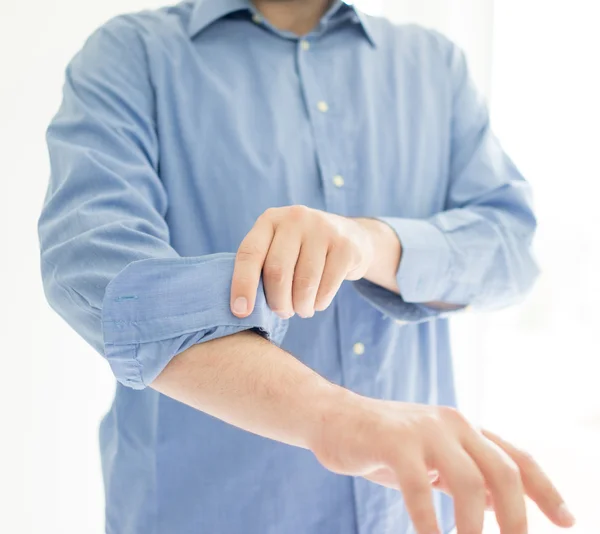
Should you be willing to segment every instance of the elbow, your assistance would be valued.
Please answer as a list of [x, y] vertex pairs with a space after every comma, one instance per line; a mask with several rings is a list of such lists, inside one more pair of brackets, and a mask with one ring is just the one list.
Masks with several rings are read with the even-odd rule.
[[104, 344], [101, 333], [101, 312], [78, 292], [59, 281], [57, 269], [54, 265], [46, 262], [42, 253], [42, 278], [44, 294], [49, 305], [67, 324], [100, 354], [104, 354]]
[[504, 308], [524, 302], [535, 286], [541, 272], [530, 246], [528, 246], [519, 253], [514, 254], [508, 261], [511, 263], [506, 271], [510, 274], [507, 278], [505, 288], [498, 297], [495, 308]]
[[531, 250], [527, 250], [522, 256], [520, 260], [520, 264], [517, 269], [517, 273], [515, 274], [514, 291], [517, 301], [523, 301], [532, 291], [540, 275], [541, 271], [537, 262]]
[[540, 272], [536, 262], [530, 257], [521, 259], [519, 264], [501, 286], [497, 287], [495, 291], [491, 291], [473, 298], [470, 304], [483, 311], [491, 311], [503, 309], [524, 302], [534, 287]]
[[487, 280], [488, 291], [473, 299], [471, 304], [482, 309], [493, 310], [501, 309], [522, 303], [533, 290], [541, 272], [531, 246], [533, 231], [527, 237], [513, 238], [506, 237], [502, 245], [498, 248], [493, 262], [494, 266], [489, 272], [491, 276]]
[[537, 228], [537, 220], [535, 214], [529, 205], [520, 212], [512, 213], [517, 223], [515, 231], [505, 237], [505, 256], [508, 263], [507, 268], [509, 275], [507, 295], [510, 304], [522, 302], [532, 291], [541, 272], [533, 251], [532, 245]]
[[516, 253], [517, 259], [515, 270], [515, 283], [517, 296], [522, 300], [531, 293], [541, 272], [539, 265], [535, 257], [532, 246], [537, 228], [537, 220], [534, 212], [530, 209], [527, 209], [523, 220], [524, 234], [521, 238], [516, 238], [517, 245], [516, 250], [520, 252]]

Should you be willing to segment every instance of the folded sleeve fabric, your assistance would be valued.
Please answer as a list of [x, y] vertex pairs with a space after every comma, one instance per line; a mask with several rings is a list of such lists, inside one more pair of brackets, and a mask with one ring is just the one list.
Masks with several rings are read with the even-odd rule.
[[358, 291], [381, 310], [398, 320], [421, 321], [451, 313], [448, 309], [438, 309], [426, 303], [440, 302], [454, 305], [455, 312], [469, 305], [482, 309], [503, 307], [517, 302], [532, 286], [539, 272], [530, 249], [536, 226], [529, 186], [502, 148], [491, 130], [487, 106], [476, 90], [469, 75], [464, 54], [446, 39], [438, 34], [448, 70], [452, 94], [450, 136], [451, 155], [446, 210], [426, 219], [412, 219], [385, 217], [380, 219], [393, 228], [402, 244], [403, 252], [397, 276], [401, 297], [363, 280], [356, 283]]
[[63, 103], [47, 134], [51, 166], [51, 181], [39, 225], [44, 287], [50, 304], [71, 326], [108, 360], [117, 379], [126, 386], [141, 389], [150, 384], [174, 356], [194, 344], [253, 328], [276, 343], [281, 343], [287, 325], [268, 308], [263, 290], [259, 288], [256, 309], [247, 319], [236, 318], [229, 310], [229, 294], [234, 262], [233, 253], [189, 258], [180, 257], [169, 242], [169, 230], [165, 220], [169, 201], [158, 175], [158, 145], [154, 120], [153, 95], [145, 57], [137, 36], [128, 26], [126, 17], [106, 25], [93, 36], [67, 69]]

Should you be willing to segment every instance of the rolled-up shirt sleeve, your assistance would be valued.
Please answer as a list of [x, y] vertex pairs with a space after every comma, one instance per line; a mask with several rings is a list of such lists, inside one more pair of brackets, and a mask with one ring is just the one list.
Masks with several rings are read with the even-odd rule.
[[158, 174], [159, 155], [152, 87], [142, 45], [130, 19], [121, 17], [110, 22], [92, 36], [67, 69], [63, 102], [47, 133], [51, 170], [50, 184], [39, 223], [42, 273], [46, 296], [52, 307], [85, 339], [107, 359], [118, 381], [129, 387], [141, 389], [150, 384], [175, 355], [195, 344], [253, 328], [277, 344], [282, 341], [287, 324], [269, 309], [261, 285], [254, 312], [245, 319], [236, 318], [229, 309], [229, 294], [235, 257], [233, 253], [182, 258], [170, 244], [168, 227], [165, 218], [168, 207], [168, 198]]
[[[356, 283], [357, 290], [374, 305], [397, 320], [420, 321], [455, 312], [470, 306], [483, 309], [503, 307], [519, 301], [532, 286], [538, 274], [536, 263], [532, 255], [531, 246], [537, 223], [533, 211], [530, 187], [503, 149], [491, 129], [487, 105], [477, 91], [469, 74], [464, 54], [454, 45], [438, 34], [448, 71], [448, 81], [452, 96], [451, 105], [449, 181], [445, 210], [425, 219], [386, 217], [378, 218], [394, 229], [402, 245], [402, 256], [397, 273], [400, 296], [363, 280]], [[434, 302], [448, 304], [452, 311], [427, 305]]]

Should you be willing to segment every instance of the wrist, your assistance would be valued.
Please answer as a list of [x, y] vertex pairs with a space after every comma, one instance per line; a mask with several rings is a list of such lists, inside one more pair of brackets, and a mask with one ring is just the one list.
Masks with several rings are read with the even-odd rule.
[[402, 255], [402, 246], [399, 238], [394, 229], [386, 223], [377, 219], [369, 218], [357, 218], [356, 220], [365, 230], [369, 234], [369, 239], [372, 245], [373, 254], [364, 278], [395, 292], [398, 291], [396, 279], [396, 275], [399, 267]]
[[358, 238], [359, 247], [363, 256], [363, 277], [370, 270], [376, 261], [377, 249], [380, 240], [379, 235], [382, 229], [378, 228], [379, 222], [378, 220], [366, 218], [350, 218], [351, 223], [355, 225]]
[[329, 384], [331, 387], [323, 391], [315, 397], [314, 411], [315, 415], [312, 425], [306, 437], [306, 448], [310, 449], [320, 460], [330, 448], [331, 436], [336, 435], [339, 439], [343, 439], [341, 432], [349, 426], [345, 422], [352, 413], [356, 414], [357, 410], [352, 407], [358, 407], [361, 397], [357, 394], [340, 386]]

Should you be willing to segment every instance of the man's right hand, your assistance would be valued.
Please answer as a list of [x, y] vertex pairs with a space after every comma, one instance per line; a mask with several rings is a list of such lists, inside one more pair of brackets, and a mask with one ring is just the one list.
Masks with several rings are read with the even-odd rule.
[[493, 506], [502, 534], [527, 534], [525, 495], [529, 496], [549, 519], [562, 528], [572, 526], [574, 522], [561, 497], [548, 478], [530, 456], [488, 432], [480, 432], [470, 425], [462, 415], [453, 409], [370, 399], [344, 391], [335, 407], [328, 410], [311, 441], [310, 448], [325, 468], [339, 474], [363, 477], [377, 483], [400, 490], [418, 534], [439, 534], [432, 498], [432, 487], [448, 492], [454, 499], [458, 534], [482, 534], [485, 509]]

